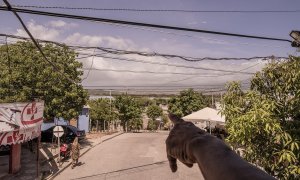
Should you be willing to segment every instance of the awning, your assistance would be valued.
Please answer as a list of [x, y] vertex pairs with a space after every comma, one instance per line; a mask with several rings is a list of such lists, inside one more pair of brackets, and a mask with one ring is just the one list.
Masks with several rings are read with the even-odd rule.
[[184, 117], [182, 118], [187, 121], [198, 122], [205, 122], [203, 121], [215, 122], [221, 124], [225, 124], [225, 117], [220, 114], [218, 110], [211, 108], [207, 107], [205, 108], [200, 110]]
[[20, 143], [33, 139], [39, 136], [41, 131], [41, 126], [43, 119], [44, 104], [43, 100], [38, 102], [22, 103], [6, 103], [0, 104], [0, 145], [6, 145]]

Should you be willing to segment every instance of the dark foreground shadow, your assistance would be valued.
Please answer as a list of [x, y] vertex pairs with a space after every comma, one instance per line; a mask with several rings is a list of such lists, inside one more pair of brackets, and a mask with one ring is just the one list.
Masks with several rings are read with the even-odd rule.
[[[80, 178], [74, 178], [77, 179], [84, 179], [94, 177], [105, 175], [111, 174], [114, 173], [127, 171], [132, 170], [139, 168], [150, 166], [157, 165], [164, 165], [168, 163], [168, 161], [160, 161], [158, 162], [147, 164], [142, 165], [128, 168], [121, 169], [114, 171], [102, 173], [92, 175], [88, 176], [78, 177]], [[154, 167], [152, 168], [156, 168], [158, 167]]]

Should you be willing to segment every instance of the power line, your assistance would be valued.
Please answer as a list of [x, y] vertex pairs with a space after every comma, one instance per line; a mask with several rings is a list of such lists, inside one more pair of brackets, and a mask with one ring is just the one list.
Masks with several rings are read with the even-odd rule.
[[189, 13], [299, 13], [300, 11], [300, 10], [194, 10], [174, 9], [143, 9], [123, 8], [103, 8], [83, 7], [76, 7], [56, 6], [44, 6], [26, 5], [13, 5], [13, 7], [26, 8], [48, 9], [55, 9], [74, 10], [83, 10], [102, 11], [120, 11], [139, 12], [170, 12]]
[[[132, 54], [149, 57], [155, 57], [159, 56], [167, 59], [172, 58], [177, 58], [181, 59], [185, 61], [195, 62], [200, 61], [216, 61], [225, 60], [223, 61], [230, 60], [242, 60], [249, 61], [259, 59], [263, 60], [272, 59], [286, 59], [289, 57], [270, 56], [264, 56], [244, 57], [223, 57], [219, 58], [213, 57], [201, 57], [203, 58], [195, 57], [190, 57], [178, 55], [170, 54], [164, 54], [153, 52], [132, 51], [122, 50], [109, 48], [97, 47], [85, 47], [86, 49], [96, 48], [107, 53], [119, 55], [128, 55]], [[84, 47], [74, 46], [68, 46], [71, 47], [84, 48]], [[91, 57], [94, 55], [90, 55], [85, 57]], [[83, 54], [85, 55], [89, 55], [90, 54]]]
[[129, 21], [117, 20], [113, 19], [109, 19], [94, 17], [75, 15], [61, 13], [57, 13], [41, 11], [31, 10], [19, 8], [5, 7], [0, 7], [1, 12], [2, 11], [11, 11], [29, 14], [41, 15], [46, 16], [59, 17], [72, 19], [85, 20], [99, 22], [118, 24], [122, 24], [136, 26], [149, 27], [153, 28], [166, 29], [182, 31], [196, 32], [201, 33], [220, 35], [244, 38], [248, 38], [265, 40], [278, 41], [287, 42], [291, 43], [292, 41], [287, 39], [268, 37], [252, 35], [240, 34], [223, 32], [198, 29], [186, 28], [182, 27], [170, 26], [156, 24], [144, 23]]
[[197, 36], [189, 34], [185, 34], [168, 31], [161, 30], [152, 28], [143, 27], [139, 27], [127, 25], [114, 24], [106, 23], [115, 26], [120, 26], [128, 28], [141, 30], [146, 31], [156, 32], [165, 34], [178, 36], [191, 38], [195, 38], [199, 39], [204, 40], [210, 43], [219, 44], [221, 43], [222, 45], [231, 44], [239, 45], [256, 46], [264, 47], [279, 48], [285, 48], [288, 46], [278, 45], [270, 45], [264, 44], [258, 43], [260, 44], [255, 43], [241, 42], [231, 42], [227, 40], [222, 40], [211, 38], [200, 36], [197, 35]]
[[54, 69], [54, 70], [58, 72], [69, 80], [70, 82], [75, 83], [73, 80], [68, 77], [62, 72], [60, 70], [53, 62], [48, 59], [42, 50], [38, 43], [34, 38], [32, 34], [30, 32], [21, 18], [17, 13], [11, 6], [7, 0], [3, 0], [7, 7], [7, 10], [13, 12], [13, 13], [17, 18], [30, 38], [39, 51], [43, 57], [43, 59], [51, 65]]
[[269, 47], [282, 48], [287, 46], [277, 45], [270, 45], [253, 43], [239, 42], [235, 42], [233, 43], [227, 40], [220, 40], [212, 38], [205, 37], [192, 35], [190, 34], [186, 34], [178, 33], [170, 31], [166, 31], [164, 30], [151, 28], [145, 27], [133, 26], [121, 24], [115, 24], [107, 23], [107, 24], [120, 27], [119, 26], [128, 28], [141, 30], [145, 31], [156, 32], [165, 34], [178, 36], [191, 38], [195, 38], [208, 41], [211, 43], [218, 44], [222, 43], [223, 44], [232, 44], [245, 45], [254, 46]]
[[[216, 87], [225, 86], [225, 84], [223, 83], [221, 84], [207, 84], [189, 85], [95, 85], [83, 86], [86, 87], [93, 88], [91, 87], [98, 88], [134, 88], [132, 87], [139, 88], [155, 88], [170, 87], [185, 88], [206, 87]], [[243, 85], [249, 84], [249, 82], [245, 82], [243, 80], [241, 84], [245, 84]]]
[[212, 68], [200, 67], [191, 66], [183, 65], [174, 64], [158, 62], [147, 61], [134, 59], [122, 58], [107, 56], [99, 55], [95, 54], [91, 56], [93, 57], [96, 56], [96, 57], [100, 57], [110, 59], [125, 61], [134, 62], [149, 64], [162, 65], [164, 65], [170, 67], [177, 67], [193, 69], [198, 69], [210, 71], [228, 72], [232, 74], [236, 73], [245, 74], [253, 74], [255, 73], [248, 72], [244, 72], [240, 70], [238, 71], [229, 70], [219, 69]]
[[[286, 59], [289, 57], [267, 56], [262, 56], [248, 57], [250, 58], [244, 57], [240, 57], [236, 58], [232, 57], [223, 57], [219, 58], [209, 57], [205, 57], [201, 58], [197, 57], [191, 57], [173, 54], [168, 54], [153, 52], [132, 51], [109, 48], [93, 46], [84, 46], [66, 45], [62, 43], [57, 42], [37, 39], [38, 41], [46, 43], [52, 43], [59, 46], [67, 46], [75, 50], [81, 49], [85, 50], [86, 49], [97, 49], [103, 52], [112, 54], [121, 55], [126, 55], [133, 54], [148, 57], [162, 57], [167, 59], [172, 58], [176, 58], [181, 59], [185, 61], [195, 62], [198, 61], [206, 61], [233, 60], [242, 60], [249, 61], [257, 59], [263, 59], [261, 60], [272, 59]], [[0, 36], [8, 37], [13, 38], [25, 40], [26, 40], [30, 39], [25, 37], [20, 36], [4, 34], [0, 34]], [[85, 56], [88, 57], [92, 57], [92, 55], [90, 56]]]
[[[164, 84], [168, 84], [178, 82], [189, 80], [195, 78], [199, 77], [197, 76], [193, 76], [195, 77], [188, 77], [180, 80], [170, 81]], [[238, 69], [237, 73], [240, 72], [241, 72], [245, 70], [249, 69], [258, 65], [262, 63], [260, 62], [255, 64], [239, 70]], [[228, 74], [223, 74], [226, 75], [231, 75], [235, 73], [230, 73]]]
[[129, 70], [121, 69], [123, 70], [112, 69], [108, 69], [92, 68], [82, 68], [80, 69], [87, 70], [101, 71], [106, 72], [104, 71], [119, 72], [135, 73], [148, 74], [163, 74], [180, 75], [198, 75], [202, 77], [219, 77], [216, 75], [209, 75], [198, 73], [189, 73], [173, 72], [166, 72], [150, 71], [141, 71]]
[[[82, 78], [82, 82], [88, 78], [94, 63], [94, 58], [95, 56], [92, 57], [92, 62], [89, 70], [86, 76], [87, 77]], [[94, 48], [93, 55], [95, 53], [95, 49]]]

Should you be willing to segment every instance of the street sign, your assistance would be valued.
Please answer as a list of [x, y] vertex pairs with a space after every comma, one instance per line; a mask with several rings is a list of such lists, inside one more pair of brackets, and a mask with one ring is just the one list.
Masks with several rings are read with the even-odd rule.
[[64, 133], [64, 131], [62, 127], [63, 126], [58, 126], [54, 127], [53, 131], [53, 135], [57, 137], [61, 137]]

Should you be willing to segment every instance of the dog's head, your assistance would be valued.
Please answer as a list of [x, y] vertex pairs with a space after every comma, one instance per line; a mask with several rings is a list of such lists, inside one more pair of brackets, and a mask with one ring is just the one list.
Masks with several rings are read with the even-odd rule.
[[173, 122], [174, 125], [180, 123], [180, 122], [184, 122], [184, 120], [180, 118], [176, 115], [171, 113], [168, 114], [169, 119]]

